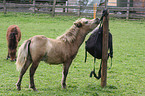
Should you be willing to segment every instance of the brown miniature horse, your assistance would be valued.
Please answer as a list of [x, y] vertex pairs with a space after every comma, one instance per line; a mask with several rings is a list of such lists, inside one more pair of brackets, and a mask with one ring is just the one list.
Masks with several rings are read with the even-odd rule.
[[6, 59], [8, 60], [10, 57], [11, 61], [16, 61], [16, 53], [19, 40], [20, 42], [21, 37], [21, 33], [20, 28], [16, 25], [11, 25], [10, 27], [9, 25], [6, 36], [8, 47], [8, 54]]
[[30, 88], [32, 88], [35, 92], [36, 90], [34, 82], [34, 74], [40, 62], [40, 61], [44, 61], [47, 63], [51, 64], [55, 64], [55, 65], [63, 63], [62, 82], [61, 81], [62, 88], [66, 88], [66, 79], [68, 72], [70, 66], [77, 53], [79, 48], [83, 42], [87, 34], [95, 28], [96, 28], [99, 23], [99, 19], [98, 18], [90, 20], [88, 19], [83, 18], [81, 19], [76, 21], [70, 29], [64, 34], [56, 39], [51, 39], [46, 37], [42, 35], [37, 35], [24, 42], [20, 47], [18, 53], [18, 57], [16, 63], [17, 69], [21, 69], [20, 76], [18, 81], [16, 85], [18, 90], [21, 90], [21, 84], [22, 78], [25, 73], [27, 69], [30, 65], [32, 62], [32, 65], [30, 69]]

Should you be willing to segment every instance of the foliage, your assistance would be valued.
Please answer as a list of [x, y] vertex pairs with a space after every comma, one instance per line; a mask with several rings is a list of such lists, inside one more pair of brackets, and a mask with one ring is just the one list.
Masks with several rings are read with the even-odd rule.
[[[6, 60], [7, 52], [6, 32], [9, 25], [15, 24], [19, 26], [21, 30], [22, 34], [22, 38], [19, 44], [19, 47], [23, 42], [23, 41], [35, 35], [44, 35], [50, 38], [55, 38], [63, 34], [66, 30], [70, 28], [74, 21], [78, 19], [77, 17], [65, 16], [57, 16], [53, 18], [47, 14], [42, 14], [20, 13], [9, 13], [5, 15], [2, 13], [0, 13], [0, 40], [1, 38], [0, 45], [0, 95], [5, 96], [13, 95], [16, 96], [22, 95], [27, 96], [44, 96], [48, 95], [49, 96], [99, 96], [97, 95], [103, 96], [107, 96], [113, 95], [118, 96], [124, 96], [128, 95], [133, 96], [145, 96], [145, 82], [144, 84], [145, 78], [145, 37], [144, 39], [145, 34], [144, 29], [145, 31], [145, 20], [129, 20], [110, 18], [110, 30], [113, 35], [113, 43], [114, 51], [113, 66], [111, 70], [107, 70], [108, 72], [107, 81], [107, 85], [105, 88], [101, 88], [100, 84], [101, 80], [97, 80], [94, 78], [90, 78], [89, 75], [93, 68], [93, 58], [89, 55], [86, 63], [84, 63], [84, 49], [85, 45], [83, 44], [80, 49], [70, 68], [69, 73], [67, 79], [67, 89], [61, 89], [62, 65], [49, 65], [43, 62], [41, 62], [35, 74], [35, 82], [38, 92], [33, 92], [29, 87], [29, 69], [26, 73], [23, 78], [22, 85], [22, 90], [18, 92], [15, 85], [18, 79], [19, 73], [16, 69], [15, 62], [10, 62], [10, 60]], [[96, 70], [99, 70], [99, 59], [96, 65]], [[108, 66], [110, 66], [110, 59], [108, 62]], [[89, 35], [85, 38], [87, 39]]]

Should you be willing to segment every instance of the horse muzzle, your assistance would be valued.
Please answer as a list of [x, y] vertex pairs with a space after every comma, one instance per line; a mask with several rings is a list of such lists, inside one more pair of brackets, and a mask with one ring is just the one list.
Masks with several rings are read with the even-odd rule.
[[11, 62], [17, 61], [16, 60], [16, 59], [12, 59]]

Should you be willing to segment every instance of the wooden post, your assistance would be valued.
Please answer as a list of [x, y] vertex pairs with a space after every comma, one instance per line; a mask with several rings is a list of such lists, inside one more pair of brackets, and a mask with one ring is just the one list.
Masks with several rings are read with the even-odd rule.
[[36, 4], [35, 0], [33, 0], [33, 6], [34, 10], [33, 8], [33, 13], [36, 13], [35, 7], [36, 5], [34, 4]]
[[143, 9], [144, 8], [145, 0], [143, 0], [142, 5]]
[[97, 3], [93, 5], [94, 15], [94, 20], [96, 17], [97, 7]]
[[[145, 0], [143, 0], [142, 5], [143, 9], [144, 8], [145, 2]], [[144, 14], [145, 12], [145, 11], [143, 12]]]
[[102, 49], [102, 60], [101, 75], [101, 87], [105, 87], [107, 83], [106, 84], [107, 80], [107, 65], [108, 51], [108, 37], [109, 31], [108, 33], [109, 29], [109, 13], [107, 9], [108, 16], [104, 16], [103, 19], [103, 34]]
[[66, 1], [64, 5], [63, 3], [63, 12], [65, 12]]
[[5, 15], [7, 10], [6, 7], [6, 0], [3, 0], [4, 9], [4, 13]]
[[80, 17], [81, 13], [81, 6], [79, 4], [78, 8], [79, 7], [78, 13], [78, 17]]
[[105, 0], [105, 8], [107, 8], [107, 1], [109, 0]]
[[56, 0], [54, 0], [53, 3], [52, 14], [53, 18], [55, 15], [55, 10]]
[[126, 19], [129, 19], [129, 12], [130, 4], [130, 0], [127, 0], [127, 14]]
[[[66, 1], [66, 6], [68, 6], [68, 1]], [[66, 12], [68, 13], [68, 8], [66, 8]]]

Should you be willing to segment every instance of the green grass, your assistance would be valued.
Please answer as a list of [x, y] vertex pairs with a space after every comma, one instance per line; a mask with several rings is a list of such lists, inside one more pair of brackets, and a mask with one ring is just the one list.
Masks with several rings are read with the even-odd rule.
[[[53, 18], [47, 14], [42, 14], [20, 13], [9, 13], [5, 15], [2, 13], [0, 13], [0, 72], [0, 96], [20, 96], [18, 95], [27, 96], [85, 96], [113, 96], [111, 95], [118, 96], [145, 96], [145, 20], [129, 20], [110, 18], [109, 24], [110, 30], [113, 36], [113, 43], [114, 51], [113, 66], [111, 70], [107, 70], [107, 85], [105, 88], [101, 88], [100, 84], [101, 80], [97, 80], [94, 78], [90, 78], [89, 75], [93, 68], [93, 58], [89, 55], [86, 63], [84, 63], [84, 56], [85, 50], [84, 52], [85, 47], [84, 42], [79, 51], [70, 68], [69, 73], [67, 79], [67, 89], [61, 89], [62, 65], [49, 65], [43, 62], [41, 62], [35, 74], [35, 82], [38, 92], [35, 92], [29, 89], [29, 69], [26, 73], [23, 78], [22, 85], [22, 90], [18, 92], [15, 85], [18, 79], [19, 73], [16, 69], [15, 62], [11, 62], [8, 60], [6, 60], [7, 53], [6, 34], [7, 27], [11, 25], [15, 24], [19, 26], [21, 30], [22, 34], [22, 38], [19, 44], [19, 47], [23, 42], [23, 41], [35, 35], [44, 35], [50, 38], [55, 38], [63, 34], [67, 30], [68, 30], [73, 23], [79, 17], [61, 16], [57, 16]], [[96, 65], [96, 70], [99, 70], [99, 59]], [[110, 66], [110, 59], [108, 62], [108, 66]], [[85, 38], [87, 39], [89, 35]]]

